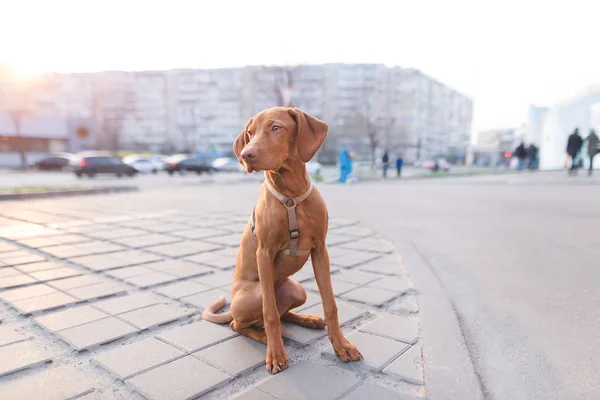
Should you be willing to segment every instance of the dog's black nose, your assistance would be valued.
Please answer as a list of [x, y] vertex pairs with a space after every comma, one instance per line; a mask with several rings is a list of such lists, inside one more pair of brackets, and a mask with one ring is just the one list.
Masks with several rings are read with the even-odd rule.
[[257, 154], [256, 150], [253, 148], [246, 148], [242, 151], [241, 155], [244, 160], [247, 161], [255, 159]]

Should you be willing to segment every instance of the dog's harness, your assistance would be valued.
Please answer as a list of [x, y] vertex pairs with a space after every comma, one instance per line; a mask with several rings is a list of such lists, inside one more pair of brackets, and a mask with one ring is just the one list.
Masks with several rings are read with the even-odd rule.
[[[310, 250], [297, 249], [299, 237], [299, 231], [297, 221], [296, 206], [308, 197], [311, 193], [314, 187], [312, 180], [307, 190], [301, 195], [294, 197], [289, 197], [280, 193], [272, 186], [268, 180], [265, 180], [265, 184], [273, 196], [277, 198], [287, 210], [290, 240], [290, 248], [284, 250], [284, 254], [291, 256], [302, 256], [308, 254]], [[251, 226], [252, 232], [256, 237], [255, 228], [255, 207], [252, 212]]]

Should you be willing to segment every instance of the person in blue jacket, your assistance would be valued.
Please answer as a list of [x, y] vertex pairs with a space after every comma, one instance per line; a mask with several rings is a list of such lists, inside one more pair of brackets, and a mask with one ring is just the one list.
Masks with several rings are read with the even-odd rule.
[[396, 164], [397, 176], [398, 178], [401, 177], [401, 173], [403, 165], [403, 159], [402, 154], [398, 153], [396, 160]]
[[339, 153], [340, 174], [339, 183], [345, 183], [352, 171], [352, 154], [348, 150], [344, 148]]

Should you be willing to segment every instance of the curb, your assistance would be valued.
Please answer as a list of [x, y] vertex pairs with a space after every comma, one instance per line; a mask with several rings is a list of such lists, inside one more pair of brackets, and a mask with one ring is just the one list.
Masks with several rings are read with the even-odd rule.
[[23, 200], [57, 197], [65, 197], [81, 195], [103, 194], [127, 192], [131, 192], [140, 190], [137, 186], [119, 186], [117, 187], [102, 187], [73, 190], [69, 190], [46, 192], [41, 192], [0, 194], [0, 201]]

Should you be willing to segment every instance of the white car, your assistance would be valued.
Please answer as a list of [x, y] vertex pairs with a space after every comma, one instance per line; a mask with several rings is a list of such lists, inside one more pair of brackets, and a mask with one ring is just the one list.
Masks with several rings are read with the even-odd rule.
[[130, 155], [123, 158], [123, 162], [133, 167], [141, 173], [156, 173], [164, 169], [164, 163], [154, 158], [140, 155]]
[[307, 171], [310, 176], [319, 175], [320, 175], [322, 169], [322, 165], [318, 162], [314, 160], [312, 160], [307, 163], [306, 164]]
[[220, 157], [213, 160], [212, 165], [217, 171], [232, 172], [244, 172], [243, 166], [239, 163], [237, 159], [229, 157]]

